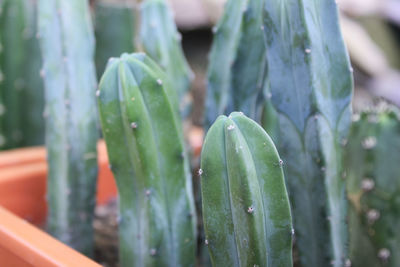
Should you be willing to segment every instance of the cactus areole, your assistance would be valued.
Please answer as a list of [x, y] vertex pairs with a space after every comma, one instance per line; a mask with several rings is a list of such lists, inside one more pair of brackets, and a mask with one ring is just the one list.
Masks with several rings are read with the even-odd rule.
[[263, 129], [256, 123], [240, 113], [234, 112], [229, 117], [220, 116], [208, 131], [201, 155], [201, 183], [203, 207], [203, 216], [206, 239], [206, 245], [208, 246], [213, 266], [292, 266], [292, 228], [290, 208], [282, 170], [282, 162], [272, 141]]
[[120, 216], [119, 224], [120, 238], [120, 266], [194, 266], [196, 245], [195, 214], [190, 171], [184, 144], [181, 121], [173, 90], [166, 76], [154, 61], [141, 52], [135, 54], [124, 54], [119, 58], [110, 60], [99, 85], [98, 98], [101, 122], [112, 170], [115, 176], [119, 192]]

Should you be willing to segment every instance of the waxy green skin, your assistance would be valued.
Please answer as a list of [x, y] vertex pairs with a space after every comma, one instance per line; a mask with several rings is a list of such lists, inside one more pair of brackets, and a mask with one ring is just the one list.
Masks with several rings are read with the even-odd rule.
[[213, 266], [292, 266], [292, 225], [289, 201], [286, 190], [282, 168], [282, 163], [272, 141], [263, 129], [255, 122], [240, 113], [234, 112], [229, 117], [220, 116], [208, 131], [203, 147], [201, 158], [201, 183], [203, 207], [203, 216], [206, 239]]
[[124, 53], [132, 53], [135, 49], [134, 43], [135, 41], [135, 25], [136, 13], [133, 5], [131, 5], [124, 1], [118, 2], [96, 1], [94, 9], [95, 25], [96, 48], [95, 57], [97, 74], [99, 78], [104, 73], [109, 57], [117, 57]]
[[[400, 170], [398, 166], [400, 161], [400, 122], [397, 114], [393, 111], [368, 111], [362, 113], [359, 120], [353, 123], [346, 148], [346, 156], [344, 162], [347, 184], [347, 193], [349, 201], [349, 250], [352, 266], [386, 266], [391, 267], [400, 266]], [[384, 254], [385, 249], [390, 255], [385, 259]], [[377, 211], [379, 216], [373, 218]]]
[[347, 53], [342, 39], [338, 22], [338, 16], [335, 1], [327, 0], [316, 1], [274, 0], [265, 2], [263, 17], [265, 37], [267, 46], [268, 72], [268, 87], [272, 94], [272, 103], [278, 114], [279, 138], [278, 148], [285, 164], [284, 169], [292, 206], [297, 245], [302, 266], [343, 266], [347, 258], [347, 239], [345, 182], [342, 177], [342, 154], [341, 143], [347, 134], [350, 122], [352, 89], [352, 76]]
[[179, 99], [179, 108], [183, 117], [186, 117], [190, 111], [190, 100], [188, 97], [191, 81], [194, 76], [185, 58], [181, 44], [181, 36], [175, 24], [170, 7], [166, 4], [165, 0], [144, 0], [140, 7], [140, 19], [139, 42], [142, 50], [152, 58], [166, 73], [169, 78], [171, 83], [175, 89]]
[[43, 144], [44, 140], [44, 120], [42, 116], [44, 104], [44, 95], [43, 82], [39, 75], [39, 71], [42, 64], [38, 41], [36, 38], [36, 28], [37, 6], [35, 2], [22, 0], [5, 0], [0, 2], [1, 9], [0, 20], [0, 29], [3, 38], [0, 38], [1, 49], [0, 56], [1, 79], [0, 84], [0, 114], [0, 137], [0, 149], [8, 149], [23, 146], [27, 146]]
[[214, 29], [215, 33], [212, 49], [210, 55], [210, 62], [208, 70], [208, 78], [205, 123], [205, 128], [209, 128], [218, 115], [227, 114], [235, 110], [241, 111], [256, 121], [260, 121], [261, 111], [264, 101], [263, 90], [266, 68], [266, 49], [262, 27], [263, 23], [262, 18], [262, 12], [264, 1], [260, 0], [229, 0], [226, 5], [224, 14], [218, 24]]
[[196, 245], [196, 222], [189, 164], [184, 145], [182, 126], [173, 93], [174, 89], [161, 69], [145, 54], [137, 53], [135, 54], [123, 54], [120, 58], [111, 59], [100, 82], [98, 102], [103, 133], [106, 143], [112, 170], [115, 176], [119, 191], [120, 217], [119, 227], [120, 235], [120, 266], [194, 266]]
[[38, 34], [44, 63], [42, 72], [44, 77], [46, 105], [45, 111], [46, 119], [46, 145], [49, 165], [48, 182], [48, 202], [49, 206], [48, 229], [52, 235], [86, 255], [92, 255], [93, 249], [93, 233], [92, 222], [95, 203], [95, 192], [97, 172], [97, 158], [96, 145], [98, 138], [98, 134], [96, 122], [96, 84], [95, 69], [93, 60], [94, 52], [94, 42], [93, 33], [87, 1], [77, 0], [40, 0], [38, 4], [39, 30]]

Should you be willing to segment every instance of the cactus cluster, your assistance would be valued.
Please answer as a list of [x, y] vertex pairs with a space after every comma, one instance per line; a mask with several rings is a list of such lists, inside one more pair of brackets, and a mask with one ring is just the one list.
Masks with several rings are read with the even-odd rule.
[[170, 9], [165, 0], [145, 0], [140, 7], [140, 22], [139, 41], [142, 50], [158, 63], [158, 64], [166, 73], [171, 83], [177, 94], [179, 100], [180, 110], [183, 117], [186, 117], [190, 112], [191, 101], [188, 92], [190, 88], [190, 83], [193, 78], [193, 74], [184, 56], [181, 44], [181, 36], [177, 29]]
[[138, 53], [134, 54], [124, 54], [119, 58], [111, 59], [100, 82], [98, 94], [98, 102], [103, 133], [107, 146], [111, 168], [115, 176], [119, 192], [120, 217], [119, 221], [120, 241], [120, 261], [122, 266], [194, 266], [195, 261], [196, 237], [195, 213], [191, 178], [188, 159], [185, 150], [181, 123], [173, 88], [164, 72], [145, 54]]
[[400, 170], [398, 166], [400, 159], [400, 129], [399, 112], [388, 110], [381, 111], [377, 109], [368, 111], [355, 115], [346, 147], [346, 154], [344, 164], [346, 172], [347, 188], [347, 194], [349, 201], [349, 225], [350, 235], [349, 250], [352, 266], [400, 266], [400, 235], [398, 230], [400, 226]]
[[206, 236], [206, 244], [208, 245], [213, 266], [292, 266], [292, 227], [290, 209], [283, 174], [281, 160], [272, 141], [263, 129], [256, 123], [240, 113], [234, 112], [229, 117], [220, 116], [208, 131], [202, 151], [200, 172], [203, 204], [204, 225]]
[[330, 0], [312, 1], [297, 1], [293, 0], [283, 1], [274, 0], [265, 2], [263, 14], [265, 39], [267, 47], [268, 73], [268, 87], [272, 95], [271, 102], [277, 113], [277, 124], [279, 135], [278, 149], [285, 165], [284, 170], [292, 207], [293, 222], [296, 233], [296, 244], [302, 266], [343, 266], [347, 259], [347, 239], [345, 182], [342, 177], [342, 154], [341, 143], [347, 134], [350, 122], [352, 87], [352, 74], [348, 56], [340, 33], [336, 3]]
[[88, 1], [76, 0], [38, 0], [38, 34], [43, 60], [43, 68], [41, 72], [44, 79], [45, 89], [46, 143], [49, 167], [48, 172], [48, 202], [49, 206], [48, 229], [55, 237], [86, 254], [91, 256], [93, 248], [93, 234], [92, 221], [95, 203], [95, 192], [97, 172], [97, 158], [96, 145], [98, 137], [96, 121], [96, 86], [95, 67], [93, 62], [94, 50], [94, 40], [89, 11]]
[[214, 39], [210, 55], [210, 62], [208, 70], [208, 78], [205, 123], [205, 127], [207, 130], [219, 114], [227, 114], [236, 110], [243, 112], [251, 118], [259, 122], [261, 108], [263, 104], [264, 95], [263, 91], [266, 68], [266, 52], [263, 33], [263, 26], [262, 15], [264, 0], [229, 0], [226, 5], [223, 15], [217, 26], [213, 27], [214, 35]]

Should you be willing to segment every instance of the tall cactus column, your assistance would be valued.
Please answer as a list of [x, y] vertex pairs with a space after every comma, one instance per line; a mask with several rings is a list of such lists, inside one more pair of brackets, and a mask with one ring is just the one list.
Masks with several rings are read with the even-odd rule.
[[346, 155], [344, 163], [347, 175], [347, 192], [350, 203], [349, 211], [350, 255], [352, 266], [384, 266], [391, 267], [400, 266], [400, 234], [399, 230], [400, 224], [400, 126], [399, 113], [392, 110], [380, 109], [368, 111], [356, 116], [357, 120], [353, 123], [346, 148]]
[[45, 111], [46, 121], [46, 142], [49, 166], [48, 185], [48, 199], [49, 207], [48, 228], [51, 234], [73, 247], [88, 255], [92, 254], [93, 244], [93, 236], [92, 221], [95, 202], [95, 189], [97, 173], [97, 161], [96, 144], [98, 137], [96, 122], [96, 100], [95, 96], [96, 86], [95, 68], [93, 63], [94, 41], [87, 1], [77, 0], [39, 0], [39, 36], [44, 65], [41, 73], [44, 78], [46, 105]]
[[148, 54], [152, 59], [156, 61], [167, 74], [175, 90], [179, 100], [180, 110], [183, 117], [189, 116], [191, 101], [189, 92], [191, 80], [193, 79], [193, 74], [185, 57], [181, 45], [181, 36], [177, 29], [173, 18], [172, 11], [165, 0], [145, 0], [141, 5], [140, 10], [141, 20], [140, 24], [139, 41], [140, 45], [144, 52]]
[[343, 266], [347, 258], [347, 239], [345, 182], [342, 176], [342, 153], [341, 144], [348, 131], [350, 120], [350, 104], [352, 93], [352, 76], [349, 61], [339, 28], [336, 1], [326, 0], [317, 1], [307, 0], [273, 0], [265, 2], [264, 13], [264, 28], [267, 46], [269, 88], [272, 94], [272, 103], [278, 113], [279, 135], [279, 143], [278, 148], [284, 162], [284, 169], [293, 211], [294, 224], [296, 232], [296, 241], [302, 266]]
[[281, 160], [272, 141], [263, 129], [253, 121], [240, 113], [236, 112], [227, 117], [221, 115], [208, 131], [203, 148], [201, 158], [201, 181], [204, 223], [206, 238], [206, 244], [209, 248], [212, 263], [214, 267], [223, 266], [277, 266], [288, 267], [292, 266], [292, 226], [290, 208], [283, 175]]
[[181, 121], [173, 94], [174, 90], [166, 76], [156, 64], [146, 54], [138, 53], [129, 55], [125, 54], [117, 59], [111, 59], [101, 80], [98, 93], [101, 122], [112, 170], [115, 176], [119, 191], [120, 217], [119, 227], [120, 237], [120, 266], [195, 266], [196, 226], [193, 193], [189, 164], [184, 145]]

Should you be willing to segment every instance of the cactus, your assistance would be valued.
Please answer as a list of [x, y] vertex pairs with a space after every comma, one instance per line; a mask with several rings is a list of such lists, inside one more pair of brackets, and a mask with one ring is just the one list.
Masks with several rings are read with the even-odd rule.
[[266, 72], [266, 50], [262, 28], [263, 24], [262, 17], [262, 9], [264, 1], [260, 0], [229, 0], [227, 4], [222, 18], [219, 23], [213, 30], [215, 32], [214, 39], [210, 56], [210, 64], [208, 70], [208, 81], [206, 105], [205, 128], [208, 128], [218, 115], [223, 114], [227, 114], [235, 110], [241, 111], [256, 121], [260, 121], [260, 113], [263, 100], [264, 72]]
[[119, 59], [111, 59], [100, 82], [98, 94], [98, 101], [103, 134], [106, 141], [109, 158], [119, 191], [120, 215], [119, 227], [120, 235], [120, 261], [122, 266], [194, 266], [196, 244], [195, 213], [189, 164], [184, 145], [182, 127], [174, 95], [174, 90], [165, 74], [149, 57], [142, 53], [124, 54]]
[[44, 105], [44, 87], [43, 80], [40, 76], [40, 70], [42, 66], [42, 61], [38, 39], [36, 38], [37, 30], [37, 5], [36, 1], [25, 1], [26, 23], [23, 34], [25, 41], [24, 72], [24, 84], [21, 109], [22, 107], [21, 122], [22, 122], [21, 129], [23, 133], [23, 146], [41, 145], [44, 143], [45, 127], [45, 121], [43, 117]]
[[0, 91], [1, 98], [0, 105], [0, 149], [7, 148], [30, 145], [38, 145], [43, 143], [44, 139], [44, 120], [42, 116], [44, 103], [43, 88], [43, 84], [39, 75], [39, 71], [41, 66], [41, 60], [38, 42], [36, 38], [36, 16], [37, 10], [36, 5], [33, 1], [17, 0], [5, 0], [0, 3], [1, 7], [0, 24], [2, 35], [0, 39], [1, 48], [0, 63], [1, 72]]
[[263, 129], [255, 122], [238, 112], [234, 112], [228, 117], [221, 115], [211, 127], [208, 132], [205, 140], [201, 156], [201, 167], [200, 171], [203, 206], [203, 214], [206, 239], [213, 266], [292, 266], [292, 226], [289, 202], [285, 186], [282, 168], [282, 163], [272, 141]]
[[267, 47], [268, 73], [268, 86], [272, 95], [272, 104], [278, 115], [279, 139], [278, 149], [285, 164], [284, 168], [292, 209], [293, 218], [296, 234], [296, 243], [299, 253], [301, 266], [345, 266], [347, 259], [347, 232], [346, 219], [347, 205], [345, 191], [345, 183], [342, 177], [342, 152], [341, 143], [347, 135], [351, 116], [352, 76], [349, 61], [339, 28], [336, 1], [326, 0], [317, 1], [273, 0], [265, 3], [263, 14], [265, 35]]
[[97, 159], [96, 144], [98, 137], [96, 122], [96, 100], [95, 96], [96, 86], [95, 68], [93, 60], [94, 52], [94, 42], [93, 33], [87, 1], [77, 0], [38, 0], [38, 24], [40, 43], [44, 66], [42, 72], [45, 84], [46, 118], [46, 143], [49, 167], [48, 176], [48, 201], [49, 207], [48, 228], [49, 232], [62, 241], [88, 255], [92, 255], [93, 243], [93, 236], [92, 221], [95, 202], [95, 191], [97, 172]]
[[170, 80], [178, 95], [181, 114], [184, 118], [189, 114], [191, 102], [189, 93], [190, 83], [193, 78], [193, 74], [185, 58], [180, 42], [181, 36], [177, 29], [173, 19], [172, 12], [164, 0], [146, 0], [141, 5], [140, 11], [141, 17], [139, 37], [139, 41], [144, 52], [148, 54], [151, 58], [157, 62], [166, 73]]
[[400, 159], [400, 121], [395, 111], [376, 111], [372, 110], [357, 116], [358, 121], [354, 122], [351, 129], [346, 149], [346, 155], [344, 164], [347, 175], [347, 191], [349, 202], [350, 255], [352, 266], [400, 266], [400, 234], [398, 230], [400, 226], [400, 170], [398, 166]]
[[105, 69], [107, 61], [111, 57], [116, 57], [125, 52], [133, 52], [135, 49], [134, 45], [135, 23], [135, 10], [133, 5], [121, 0], [112, 2], [103, 0], [101, 1], [96, 1], [94, 9], [95, 23], [96, 50], [95, 54], [97, 74], [100, 78]]
[[23, 38], [23, 34], [25, 27], [24, 0], [3, 0], [1, 3], [0, 29], [1, 33], [1, 38], [0, 42], [2, 51], [0, 61], [1, 70], [0, 81], [0, 89], [3, 100], [1, 109], [2, 123], [2, 131], [0, 139], [0, 149], [7, 149], [17, 147], [22, 144], [21, 117], [21, 100], [24, 81], [21, 69], [23, 69], [25, 51], [25, 42]]

